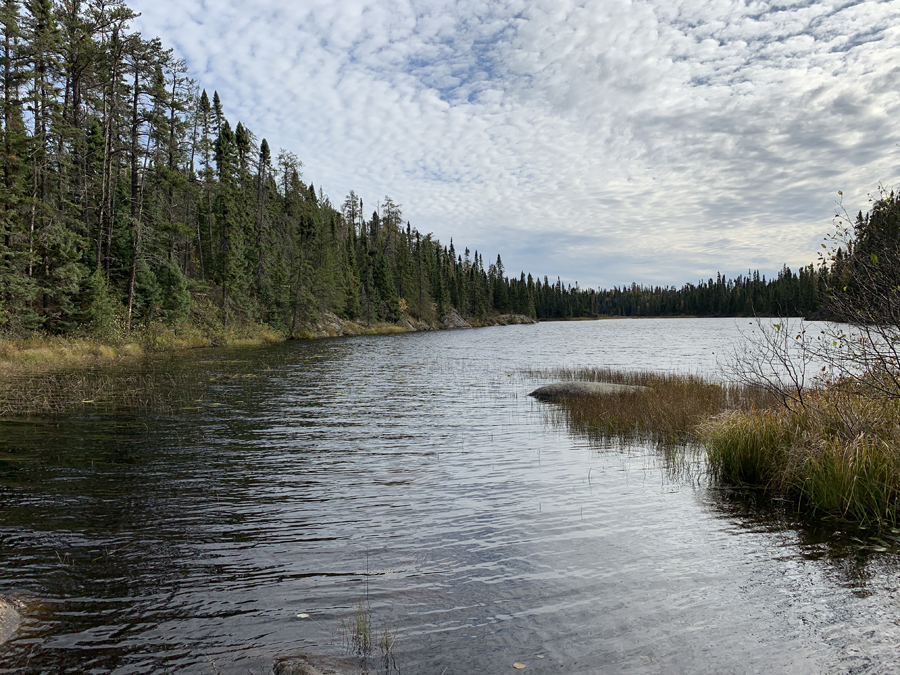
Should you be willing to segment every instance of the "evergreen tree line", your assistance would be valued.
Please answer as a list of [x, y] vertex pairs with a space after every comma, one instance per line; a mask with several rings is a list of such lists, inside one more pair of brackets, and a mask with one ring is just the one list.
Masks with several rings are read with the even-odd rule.
[[454, 308], [467, 318], [514, 312], [540, 318], [698, 314], [807, 313], [815, 308], [821, 293], [814, 270], [785, 271], [770, 282], [756, 274], [725, 281], [722, 277], [679, 289], [637, 286], [600, 292], [529, 276], [507, 276], [500, 257], [486, 265], [479, 252], [458, 251], [404, 222], [401, 206], [386, 196], [367, 218], [363, 201], [352, 191], [339, 206], [303, 178], [301, 160], [288, 150], [277, 152], [240, 122], [232, 128], [218, 94], [199, 90], [181, 62], [156, 39], [147, 40], [129, 27], [135, 15], [121, 0], [1, 0], [0, 92], [0, 331], [13, 335], [39, 330], [65, 334], [86, 327], [102, 333], [160, 321], [176, 326], [191, 313], [227, 327], [232, 322], [264, 322], [288, 334], [327, 311], [358, 322], [397, 321], [405, 314], [435, 322]]
[[566, 287], [557, 280], [555, 285], [549, 283], [545, 276], [543, 285], [537, 287], [535, 303], [538, 318], [618, 316], [811, 316], [817, 313], [828, 294], [828, 273], [809, 265], [795, 272], [786, 267], [773, 279], [767, 279], [757, 271], [729, 279], [721, 275], [695, 284], [688, 283], [681, 287], [635, 285], [598, 291], [591, 289], [582, 290], [577, 287]]

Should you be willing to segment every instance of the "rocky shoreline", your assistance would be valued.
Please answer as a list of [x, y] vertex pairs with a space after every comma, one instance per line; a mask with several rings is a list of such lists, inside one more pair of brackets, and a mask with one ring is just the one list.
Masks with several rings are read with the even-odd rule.
[[466, 320], [456, 309], [453, 309], [437, 323], [425, 322], [405, 314], [398, 323], [380, 323], [368, 325], [353, 321], [342, 319], [333, 313], [326, 312], [316, 321], [309, 324], [297, 332], [294, 337], [300, 339], [313, 339], [330, 337], [396, 333], [473, 328], [491, 326], [526, 325], [539, 323], [534, 319], [525, 315], [509, 314], [490, 316], [479, 319]]

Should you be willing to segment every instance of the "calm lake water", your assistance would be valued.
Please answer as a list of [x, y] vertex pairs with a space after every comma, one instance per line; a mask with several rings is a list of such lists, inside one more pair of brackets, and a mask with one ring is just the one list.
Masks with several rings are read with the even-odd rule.
[[[717, 373], [717, 362], [748, 321], [728, 319], [673, 319], [560, 323], [294, 343], [252, 350], [199, 352], [148, 367], [176, 373], [178, 410], [165, 413], [94, 413], [0, 423], [0, 593], [19, 596], [29, 604], [27, 621], [14, 640], [0, 647], [0, 673], [270, 673], [274, 658], [302, 652], [352, 665], [340, 634], [359, 606], [368, 607], [376, 641], [385, 629], [395, 636], [393, 673], [448, 675], [511, 672], [516, 661], [535, 673], [895, 673], [900, 667], [900, 559], [891, 541], [872, 542], [863, 532], [838, 533], [835, 526], [805, 524], [748, 496], [709, 488], [699, 459], [672, 468], [650, 447], [599, 448], [553, 424], [546, 405], [526, 397], [539, 382], [522, 375], [522, 368], [602, 366]], [[370, 672], [384, 672], [376, 646]]]

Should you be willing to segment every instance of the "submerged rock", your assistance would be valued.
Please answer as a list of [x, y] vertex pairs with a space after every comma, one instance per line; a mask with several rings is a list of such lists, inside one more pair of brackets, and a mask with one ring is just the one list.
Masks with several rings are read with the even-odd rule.
[[312, 665], [308, 656], [304, 655], [300, 655], [292, 657], [279, 659], [276, 663], [273, 670], [275, 675], [341, 675], [341, 672], [327, 667], [317, 668]]
[[6, 598], [0, 597], [0, 644], [6, 642], [16, 631], [21, 623], [21, 617], [13, 603]]
[[279, 662], [275, 667], [274, 671], [276, 675], [321, 675], [321, 672], [309, 664], [302, 661], [292, 660]]
[[597, 382], [580, 382], [571, 381], [555, 383], [543, 386], [533, 391], [529, 395], [541, 401], [557, 401], [569, 398], [627, 393], [633, 393], [647, 391], [647, 387], [642, 386]]

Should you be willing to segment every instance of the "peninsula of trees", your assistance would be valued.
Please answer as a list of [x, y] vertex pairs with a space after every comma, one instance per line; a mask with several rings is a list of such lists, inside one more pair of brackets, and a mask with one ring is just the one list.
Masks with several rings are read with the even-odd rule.
[[0, 334], [130, 331], [137, 326], [159, 321], [176, 326], [195, 313], [222, 324], [265, 323], [288, 336], [325, 311], [360, 322], [397, 321], [405, 314], [433, 324], [454, 307], [464, 316], [477, 318], [499, 313], [517, 313], [539, 318], [660, 315], [808, 314], [817, 310], [823, 287], [820, 273], [811, 267], [767, 280], [755, 273], [729, 280], [719, 277], [679, 288], [633, 286], [597, 291], [523, 273], [508, 276], [499, 255], [494, 259], [441, 242], [404, 221], [400, 206], [387, 196], [369, 209], [353, 191], [338, 204], [303, 178], [299, 156], [287, 150], [274, 151], [241, 122], [231, 126], [219, 96], [199, 89], [181, 62], [156, 39], [147, 40], [129, 27], [135, 15], [121, 0], [2, 0], [0, 62], [3, 89], [0, 194]]

